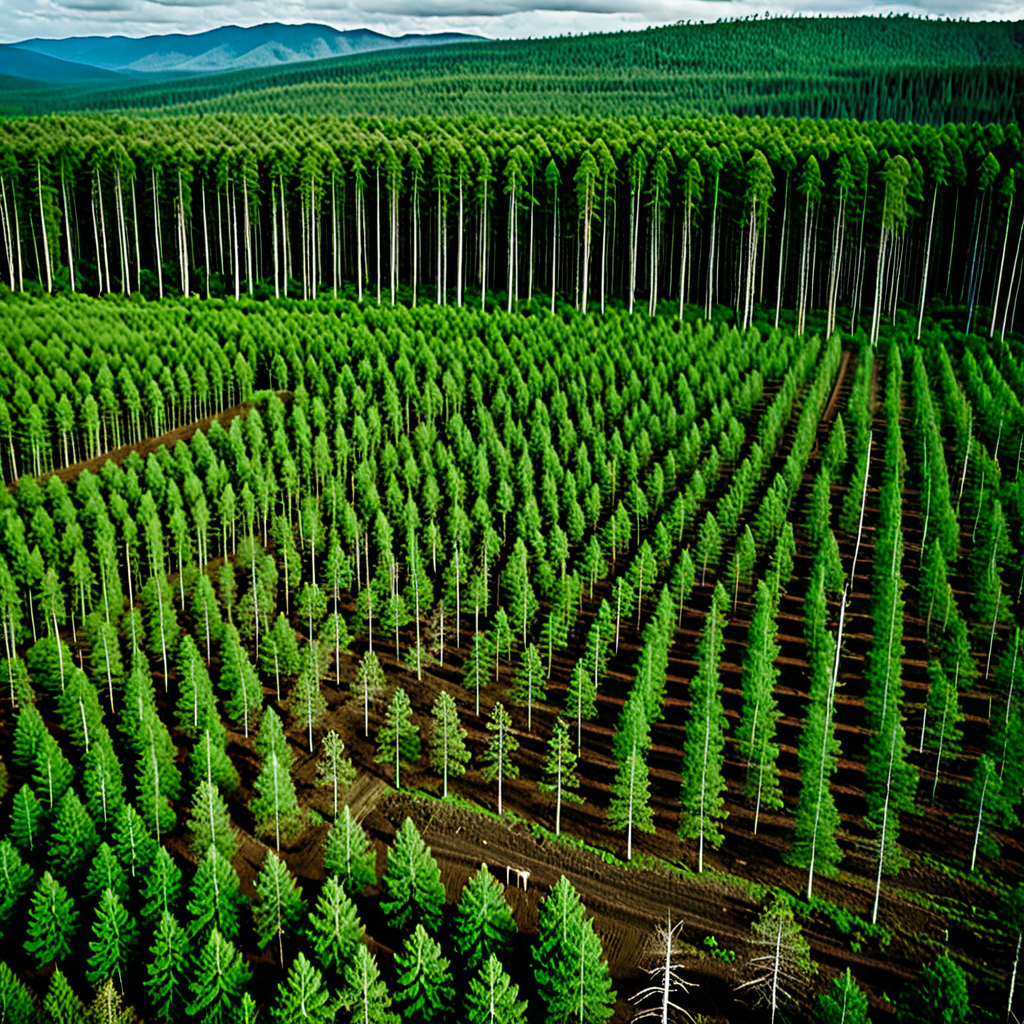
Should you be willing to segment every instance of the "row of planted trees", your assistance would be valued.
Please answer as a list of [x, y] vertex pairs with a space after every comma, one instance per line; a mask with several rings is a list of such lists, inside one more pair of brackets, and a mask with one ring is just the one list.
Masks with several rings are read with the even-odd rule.
[[341, 290], [364, 301], [394, 303], [399, 289], [411, 301], [500, 303], [542, 300], [555, 308], [559, 295], [584, 311], [614, 299], [654, 314], [663, 299], [676, 308], [727, 304], [745, 329], [756, 304], [794, 311], [799, 334], [811, 309], [825, 310], [828, 333], [838, 322], [869, 324], [872, 340], [900, 303], [922, 312], [928, 298], [950, 298], [967, 306], [966, 325], [1003, 333], [1014, 321], [1020, 284], [1022, 207], [1015, 197], [1023, 150], [1017, 125], [930, 128], [903, 125], [713, 119], [668, 121], [512, 120], [496, 133], [475, 122], [244, 118], [105, 122], [75, 116], [65, 121], [9, 121], [0, 140], [0, 210], [3, 216], [3, 278], [16, 290], [35, 280], [40, 286], [103, 293], [310, 296]]

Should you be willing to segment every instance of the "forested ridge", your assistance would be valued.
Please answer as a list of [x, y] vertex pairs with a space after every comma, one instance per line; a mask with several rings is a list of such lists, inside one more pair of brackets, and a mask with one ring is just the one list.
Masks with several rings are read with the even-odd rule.
[[243, 71], [112, 90], [27, 89], [12, 79], [4, 99], [6, 110], [33, 113], [78, 109], [183, 113], [335, 114], [363, 116], [460, 115], [555, 116], [563, 114], [667, 116], [717, 114], [874, 119], [930, 123], [1015, 120], [1024, 86], [1024, 33], [1021, 22], [956, 22], [899, 17], [749, 19], [552, 39], [502, 41], [330, 59], [283, 69]]
[[[583, 311], [614, 298], [630, 309], [677, 311], [694, 302], [709, 316], [719, 302], [734, 309], [741, 328], [751, 324], [755, 304], [795, 311], [795, 327], [803, 332], [808, 309], [826, 310], [826, 327], [866, 325], [872, 338], [901, 304], [922, 314], [930, 298], [965, 304], [964, 329], [1012, 330], [1020, 288], [1023, 205], [1016, 193], [1024, 149], [1017, 124], [930, 127], [869, 122], [708, 118], [649, 121], [643, 119], [399, 120], [222, 116], [158, 120], [70, 117], [0, 121], [0, 211], [3, 215], [3, 276], [9, 285], [131, 294], [284, 295], [350, 294], [376, 302], [500, 303], [507, 308], [546, 294], [553, 309], [560, 294]], [[975, 322], [977, 305], [985, 305], [985, 324]]]

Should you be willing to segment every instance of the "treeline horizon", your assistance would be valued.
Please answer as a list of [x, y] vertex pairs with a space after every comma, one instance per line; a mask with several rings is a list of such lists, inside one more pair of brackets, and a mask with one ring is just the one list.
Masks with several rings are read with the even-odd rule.
[[648, 116], [713, 115], [823, 117], [926, 122], [1016, 121], [1024, 88], [1024, 30], [1021, 22], [935, 21], [900, 15], [884, 17], [826, 18], [789, 17], [672, 25], [636, 31], [405, 49], [239, 71], [154, 80], [113, 89], [86, 82], [47, 88], [4, 76], [3, 112], [33, 114], [78, 110], [171, 114], [257, 113], [413, 117], [427, 109], [441, 116], [551, 116], [568, 113], [592, 116]]

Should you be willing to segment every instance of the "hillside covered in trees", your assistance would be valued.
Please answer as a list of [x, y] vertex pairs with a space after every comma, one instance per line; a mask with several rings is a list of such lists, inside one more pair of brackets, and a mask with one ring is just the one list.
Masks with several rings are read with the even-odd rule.
[[5, 80], [3, 109], [28, 113], [90, 109], [168, 114], [254, 113], [394, 117], [508, 116], [545, 117], [562, 115], [671, 117], [696, 113], [908, 121], [927, 124], [1015, 120], [1024, 94], [1024, 23], [936, 21], [902, 16], [879, 18], [774, 18], [677, 25], [643, 31], [420, 48], [321, 60], [282, 68], [240, 71], [117, 88], [84, 82], [77, 87], [26, 87], [23, 81]]

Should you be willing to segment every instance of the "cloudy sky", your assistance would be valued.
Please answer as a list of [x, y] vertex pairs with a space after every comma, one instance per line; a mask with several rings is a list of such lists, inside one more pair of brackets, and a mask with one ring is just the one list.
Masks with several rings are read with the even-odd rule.
[[496, 38], [558, 35], [568, 33], [641, 28], [689, 19], [713, 21], [721, 17], [738, 17], [770, 10], [774, 13], [835, 14], [884, 13], [891, 9], [925, 15], [995, 19], [1024, 18], [1024, 0], [920, 0], [916, 2], [881, 3], [874, 0], [784, 0], [780, 3], [750, 0], [503, 0], [221, 0], [0, 0], [0, 41], [9, 42], [35, 37], [56, 38], [77, 35], [126, 35], [134, 37], [174, 32], [196, 33], [228, 24], [250, 26], [273, 21], [292, 23], [317, 22], [341, 29], [367, 27], [393, 36], [409, 32], [465, 31]]

